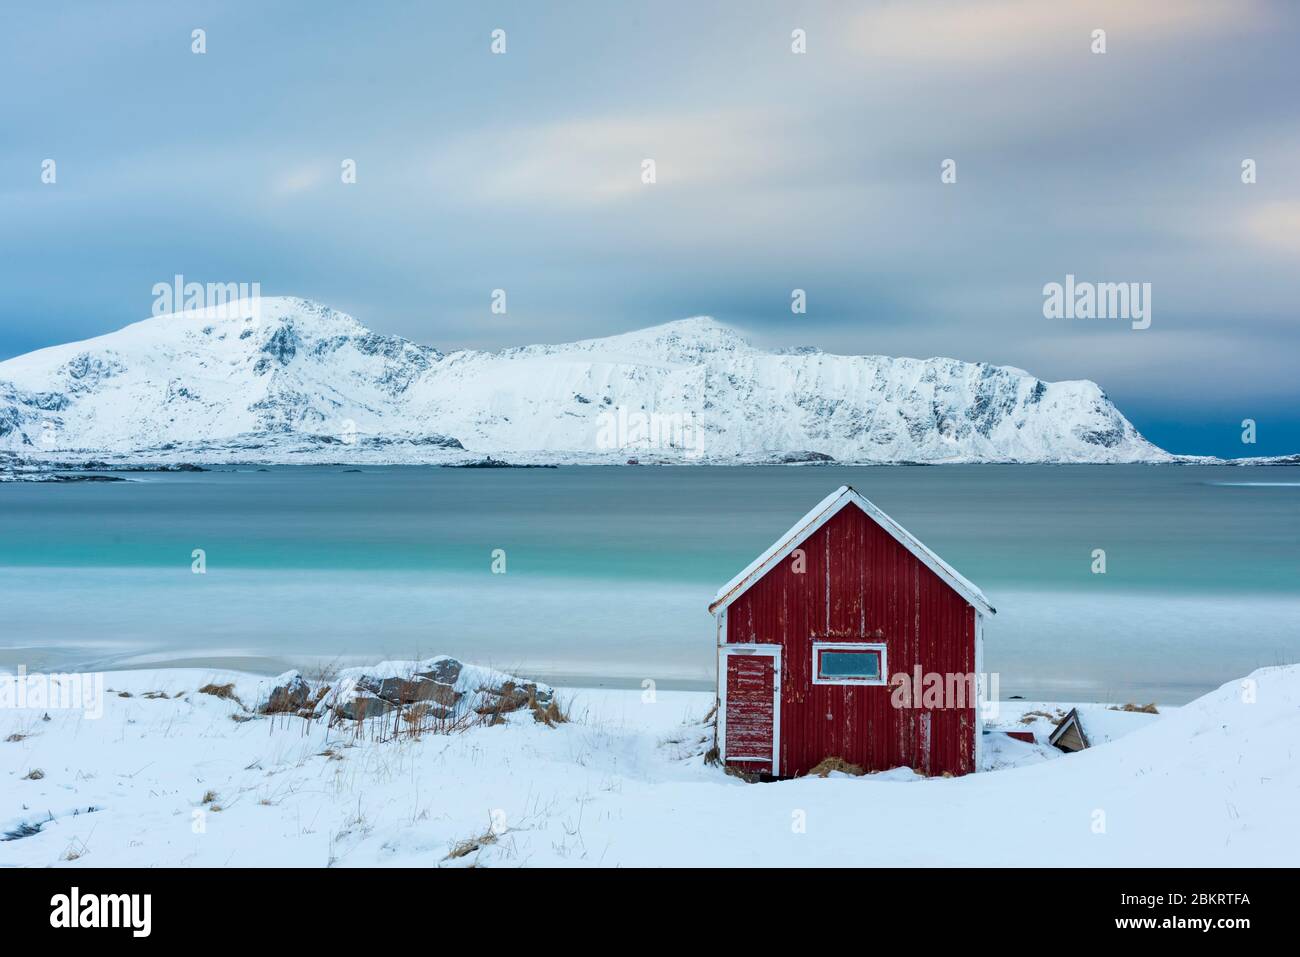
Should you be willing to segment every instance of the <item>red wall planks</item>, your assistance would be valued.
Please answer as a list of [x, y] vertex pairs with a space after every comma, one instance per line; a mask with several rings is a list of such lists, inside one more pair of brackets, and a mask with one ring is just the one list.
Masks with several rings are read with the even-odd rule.
[[976, 724], [973, 697], [968, 697], [964, 707], [893, 707], [891, 686], [813, 685], [812, 680], [812, 642], [841, 640], [885, 643], [887, 675], [912, 674], [971, 675], [975, 672], [975, 611], [968, 602], [858, 508], [850, 504], [802, 543], [806, 570], [796, 573], [793, 555], [776, 565], [727, 607], [726, 643], [770, 643], [782, 646], [779, 774], [785, 776], [801, 775], [826, 757], [837, 756], [872, 771], [907, 765], [927, 774], [963, 774], [974, 770]]

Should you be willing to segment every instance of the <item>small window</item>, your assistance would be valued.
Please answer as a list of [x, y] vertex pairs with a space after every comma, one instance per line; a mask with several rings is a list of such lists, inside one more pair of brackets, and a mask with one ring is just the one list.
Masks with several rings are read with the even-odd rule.
[[886, 683], [885, 646], [881, 644], [826, 642], [813, 642], [813, 684], [864, 685], [882, 685]]

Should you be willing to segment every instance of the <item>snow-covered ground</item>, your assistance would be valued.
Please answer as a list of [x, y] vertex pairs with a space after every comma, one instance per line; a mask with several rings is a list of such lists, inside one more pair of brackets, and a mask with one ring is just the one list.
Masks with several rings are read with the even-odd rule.
[[985, 772], [958, 779], [924, 779], [907, 769], [862, 777], [838, 776], [749, 785], [702, 762], [709, 693], [659, 691], [650, 702], [640, 691], [560, 690], [573, 720], [550, 728], [524, 709], [498, 725], [386, 742], [319, 719], [250, 716], [235, 700], [198, 692], [204, 684], [232, 682], [238, 699], [252, 703], [267, 694], [267, 678], [202, 669], [108, 673], [102, 717], [67, 710], [0, 710], [0, 835], [40, 829], [0, 844], [0, 865], [58, 866], [689, 865], [1290, 865], [1300, 858], [1300, 752], [1300, 665], [1265, 669], [1159, 717], [1086, 706], [1085, 719], [1105, 741], [1084, 752], [1065, 756], [1042, 744], [1055, 716], [1070, 705], [1005, 701], [998, 727], [1034, 730], [1038, 744], [986, 735]]

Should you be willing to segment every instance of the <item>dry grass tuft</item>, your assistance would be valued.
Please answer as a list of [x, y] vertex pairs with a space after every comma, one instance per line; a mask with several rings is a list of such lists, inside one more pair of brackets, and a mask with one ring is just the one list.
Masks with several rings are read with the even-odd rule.
[[26, 780], [42, 780], [45, 776], [44, 771], [38, 768], [33, 768], [21, 779]]
[[1155, 702], [1140, 706], [1131, 702], [1120, 706], [1111, 706], [1109, 710], [1149, 714], [1159, 714]]
[[407, 706], [401, 712], [401, 720], [415, 728], [422, 728], [425, 719], [430, 713], [430, 705], [426, 702], [419, 702]]
[[532, 709], [535, 721], [550, 727], [569, 722], [570, 716], [567, 708], [561, 710], [554, 695], [544, 708], [539, 704], [534, 696], [530, 695], [529, 703]]
[[234, 683], [218, 684], [210, 682], [199, 688], [199, 693], [211, 695], [220, 699], [232, 701], [245, 711], [249, 710], [239, 697], [234, 693]]
[[716, 744], [704, 752], [703, 760], [706, 765], [713, 766], [720, 764], [720, 751]]
[[480, 692], [486, 692], [481, 703], [475, 710], [485, 724], [493, 726], [505, 723], [505, 715], [515, 712], [534, 704], [534, 693], [530, 691], [526, 700], [521, 700], [516, 697], [516, 684], [512, 681], [505, 681], [499, 689], [479, 688]]
[[14, 732], [4, 739], [9, 743], [16, 743], [24, 740], [30, 736], [26, 733], [20, 732]]
[[200, 801], [200, 804], [211, 804], [219, 799], [216, 792], [209, 790], [204, 793], [204, 794]]
[[1050, 721], [1058, 720], [1053, 715], [1047, 712], [1039, 710], [1025, 712], [1020, 719], [1021, 724], [1030, 724], [1040, 717]]
[[855, 776], [861, 776], [865, 774], [865, 770], [860, 766], [851, 763], [837, 756], [831, 756], [824, 759], [808, 771], [808, 775], [815, 775], [822, 778], [828, 777], [831, 772], [836, 771]]
[[454, 844], [445, 858], [445, 860], [462, 858], [479, 850], [483, 847], [497, 843], [498, 836], [490, 829], [479, 836], [460, 841]]

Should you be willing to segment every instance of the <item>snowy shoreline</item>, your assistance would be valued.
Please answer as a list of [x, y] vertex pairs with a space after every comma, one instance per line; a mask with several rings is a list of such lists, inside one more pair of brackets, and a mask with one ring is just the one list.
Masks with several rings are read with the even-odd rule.
[[487, 469], [491, 470], [552, 469], [569, 467], [633, 469], [658, 468], [922, 468], [952, 466], [1107, 466], [1281, 468], [1300, 465], [1300, 454], [1227, 459], [1195, 455], [1170, 455], [1162, 459], [1109, 462], [962, 458], [923, 461], [804, 459], [758, 454], [721, 458], [705, 456], [695, 459], [642, 453], [630, 459], [625, 451], [614, 453], [497, 452], [465, 451], [432, 455], [420, 448], [404, 456], [391, 451], [357, 449], [341, 459], [335, 446], [327, 444], [324, 448], [300, 447], [273, 454], [250, 455], [248, 448], [189, 448], [167, 451], [117, 452], [87, 449], [42, 455], [18, 455], [0, 449], [0, 483], [42, 483], [61, 484], [91, 482], [127, 483], [152, 480], [153, 476], [184, 473], [268, 471], [273, 468], [334, 469], [361, 472], [367, 469], [408, 468]]
[[220, 470], [225, 471], [296, 467], [353, 469], [398, 467], [499, 469], [580, 467], [595, 468], [677, 467], [770, 468], [886, 468], [941, 467], [946, 465], [1027, 466], [1119, 466], [1132, 465], [1174, 467], [1204, 466], [1281, 467], [1300, 465], [1300, 454], [1223, 459], [1213, 456], [1173, 454], [1161, 459], [1115, 462], [957, 457], [927, 461], [891, 460], [788, 459], [774, 453], [692, 459], [641, 453], [630, 458], [626, 450], [615, 453], [479, 451], [431, 455], [423, 453], [396, 456], [389, 451], [361, 450], [340, 459], [336, 449], [295, 448], [271, 455], [250, 455], [248, 448], [205, 448], [168, 451], [119, 452], [89, 449], [44, 456], [20, 456], [0, 450], [0, 481], [133, 481], [125, 476]]
[[264, 677], [205, 669], [140, 670], [105, 674], [102, 718], [71, 709], [0, 710], [0, 833], [0, 866], [319, 866], [914, 865], [1258, 865], [1294, 863], [1300, 838], [1290, 819], [1300, 772], [1294, 753], [1300, 724], [1300, 665], [1264, 669], [1160, 716], [1108, 711], [1106, 739], [1079, 754], [1062, 755], [1042, 740], [1066, 704], [1005, 701], [997, 726], [1032, 730], [1033, 745], [995, 732], [986, 737], [985, 772], [958, 779], [923, 778], [907, 768], [858, 778], [840, 774], [750, 786], [705, 763], [711, 692], [555, 689], [569, 721], [549, 726], [522, 708], [493, 723], [395, 738], [366, 728], [382, 721], [343, 722], [250, 712], [272, 686]]

